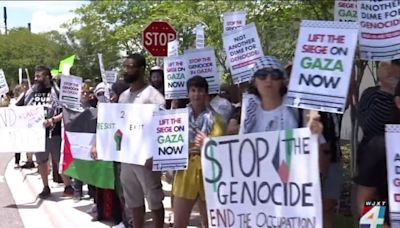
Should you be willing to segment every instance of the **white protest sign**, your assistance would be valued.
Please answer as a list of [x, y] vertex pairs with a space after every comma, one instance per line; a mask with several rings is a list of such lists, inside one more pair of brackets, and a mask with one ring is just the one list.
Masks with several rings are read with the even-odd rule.
[[386, 125], [386, 131], [385, 135], [386, 147], [387, 172], [388, 176], [387, 175], [388, 191], [389, 207], [390, 209], [389, 214], [391, 219], [391, 223], [392, 227], [400, 227], [400, 190], [399, 192], [400, 181], [400, 125]]
[[184, 109], [180, 109], [160, 111], [156, 113], [153, 118], [154, 125], [153, 134], [155, 136], [152, 144], [155, 148], [152, 149], [153, 153], [153, 171], [178, 170], [186, 169], [188, 164], [189, 126], [188, 109]]
[[176, 99], [187, 98], [187, 93], [186, 82], [189, 76], [188, 71], [187, 62], [184, 56], [178, 56], [174, 57], [170, 57], [164, 58], [164, 72], [165, 76], [164, 81], [164, 89], [165, 99]]
[[358, 18], [357, 13], [357, 3], [356, 1], [336, 0], [335, 3], [335, 16], [334, 14], [335, 21], [348, 22], [357, 22]]
[[236, 84], [243, 82], [249, 81], [252, 75], [252, 69], [255, 62], [263, 56], [263, 53], [260, 41], [257, 32], [256, 27], [254, 23], [251, 23], [245, 26], [223, 35], [223, 40], [224, 48], [227, 58], [228, 63], [231, 71], [233, 82]]
[[6, 79], [4, 72], [1, 68], [0, 70], [0, 95], [3, 95], [9, 92], [9, 89]]
[[110, 97], [110, 87], [108, 81], [107, 83], [106, 73], [103, 62], [102, 54], [100, 53], [98, 53], [99, 64], [101, 76], [106, 88], [105, 92], [104, 96], [105, 95], [107, 101], [109, 101]]
[[220, 86], [220, 77], [217, 71], [215, 52], [213, 48], [204, 48], [202, 49], [194, 49], [185, 51], [185, 55], [184, 56], [187, 62], [189, 78], [193, 77], [198, 75], [203, 77], [207, 80], [209, 87], [209, 94], [218, 94]]
[[202, 168], [207, 207], [207, 211], [209, 227], [322, 227], [322, 208], [318, 156], [318, 143], [316, 135], [311, 135], [309, 128], [295, 129], [277, 132], [269, 132], [212, 138], [206, 141], [202, 149]]
[[201, 49], [205, 47], [205, 37], [204, 30], [203, 26], [199, 24], [200, 25], [197, 25], [195, 29], [196, 37], [196, 49]]
[[360, 58], [364, 60], [372, 60], [377, 61], [399, 59], [400, 57], [400, 2], [397, 0], [390, 0], [380, 1], [365, 0], [361, 1], [357, 1], [358, 5], [358, 20], [361, 26], [360, 33]]
[[223, 19], [224, 23], [223, 25], [224, 29], [224, 33], [232, 31], [238, 28], [242, 27], [246, 25], [246, 12], [244, 11], [239, 11], [237, 12], [232, 12], [224, 13], [223, 15]]
[[168, 42], [168, 57], [178, 56], [179, 43], [177, 39], [174, 40], [170, 42]]
[[61, 78], [60, 91], [60, 101], [61, 103], [77, 107], [80, 106], [81, 91], [82, 83], [82, 78], [80, 77], [69, 75], [61, 75], [60, 78]]
[[98, 158], [102, 160], [113, 161], [142, 165], [152, 156], [153, 151], [151, 151], [154, 137], [153, 126], [153, 114], [159, 107], [158, 105], [148, 104], [133, 104], [99, 103], [98, 108], [98, 114], [96, 138], [96, 143], [98, 154]]
[[287, 94], [286, 105], [308, 109], [337, 113], [343, 113], [345, 109], [353, 64], [358, 32], [358, 23], [354, 22], [312, 21], [304, 20], [301, 24], [290, 81]]
[[0, 108], [0, 135], [1, 141], [0, 152], [9, 153], [11, 152], [18, 153], [22, 151], [37, 152], [44, 152], [45, 148], [46, 134], [43, 126], [44, 116], [44, 106], [33, 106], [15, 107]]
[[116, 82], [117, 81], [117, 77], [118, 73], [115, 71], [105, 71], [105, 78], [107, 82], [107, 83], [112, 84]]

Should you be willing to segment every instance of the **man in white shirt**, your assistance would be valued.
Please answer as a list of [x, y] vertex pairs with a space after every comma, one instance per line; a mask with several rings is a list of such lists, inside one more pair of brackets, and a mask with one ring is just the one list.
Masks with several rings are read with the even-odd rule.
[[[153, 215], [154, 227], [158, 228], [162, 228], [164, 223], [164, 208], [162, 203], [164, 196], [161, 181], [161, 172], [153, 172], [151, 169], [151, 165], [142, 166], [133, 164], [121, 163], [121, 176], [120, 176], [127, 208], [132, 209], [133, 215], [133, 227], [138, 228], [144, 228], [144, 223], [145, 209], [144, 198], [146, 197], [149, 207]], [[145, 82], [144, 78], [146, 63], [144, 56], [137, 54], [132, 54], [127, 57], [123, 64], [124, 76], [124, 81], [130, 84], [130, 88], [122, 93], [119, 98], [119, 103], [153, 104], [165, 105], [165, 100], [162, 94], [156, 89]]]

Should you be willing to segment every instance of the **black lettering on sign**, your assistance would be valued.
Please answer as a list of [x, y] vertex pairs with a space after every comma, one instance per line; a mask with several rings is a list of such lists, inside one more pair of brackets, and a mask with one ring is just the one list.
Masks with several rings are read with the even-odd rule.
[[341, 78], [339, 77], [338, 76], [335, 80], [335, 77], [331, 77], [318, 75], [314, 75], [308, 74], [308, 76], [306, 76], [306, 75], [302, 73], [300, 74], [299, 85], [306, 84], [307, 86], [311, 85], [315, 87], [325, 86], [323, 87], [326, 88], [330, 88], [330, 87], [334, 89], [338, 86], [339, 83]]
[[12, 109], [5, 108], [7, 109], [3, 109], [1, 113], [0, 111], [0, 127], [10, 127], [15, 125], [17, 117], [15, 111]]
[[170, 146], [166, 147], [159, 147], [159, 155], [166, 155], [177, 154], [181, 154], [183, 150], [183, 146]]
[[175, 82], [168, 82], [168, 87], [172, 88], [183, 87], [184, 87], [185, 83], [184, 81], [177, 81], [179, 82], [173, 81]]

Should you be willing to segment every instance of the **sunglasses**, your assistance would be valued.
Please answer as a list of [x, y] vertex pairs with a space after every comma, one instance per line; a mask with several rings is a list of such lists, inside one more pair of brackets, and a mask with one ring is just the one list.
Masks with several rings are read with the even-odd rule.
[[282, 71], [278, 70], [266, 70], [262, 69], [260, 70], [259, 70], [253, 75], [257, 78], [261, 80], [265, 80], [267, 77], [271, 77], [272, 80], [279, 80], [284, 78], [284, 73]]

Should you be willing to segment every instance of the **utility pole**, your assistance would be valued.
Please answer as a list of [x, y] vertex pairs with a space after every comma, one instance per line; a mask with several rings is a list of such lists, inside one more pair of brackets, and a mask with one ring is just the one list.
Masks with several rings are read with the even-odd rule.
[[7, 35], [7, 8], [5, 7], [3, 7], [4, 17], [5, 32], [5, 35]]
[[28, 23], [28, 29], [30, 33], [31, 31], [31, 23]]

